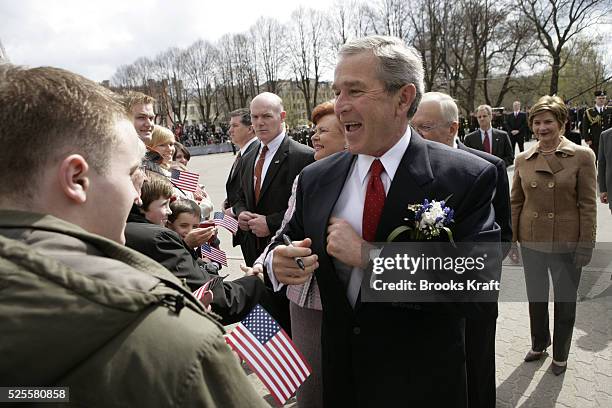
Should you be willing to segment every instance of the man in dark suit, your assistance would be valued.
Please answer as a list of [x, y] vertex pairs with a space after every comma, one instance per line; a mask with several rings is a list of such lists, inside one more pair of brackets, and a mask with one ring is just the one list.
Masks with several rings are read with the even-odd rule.
[[[224, 211], [226, 215], [237, 218], [232, 207], [239, 201], [241, 186], [242, 160], [250, 152], [259, 148], [259, 144], [252, 127], [250, 113], [249, 109], [244, 108], [235, 110], [230, 113], [230, 121], [229, 134], [233, 143], [239, 147], [238, 153], [230, 170], [226, 183], [226, 198], [223, 204]], [[233, 236], [233, 246], [241, 245], [242, 240], [242, 230], [238, 230]]]
[[[360, 301], [360, 283], [369, 260], [362, 257], [362, 247], [369, 241], [384, 242], [393, 230], [404, 223], [408, 205], [423, 202], [424, 198], [440, 200], [453, 194], [446, 204], [455, 209], [456, 219], [453, 233], [457, 241], [499, 241], [499, 229], [494, 222], [491, 200], [496, 184], [496, 172], [494, 166], [474, 156], [425, 140], [407, 126], [423, 93], [423, 71], [421, 58], [416, 50], [394, 37], [373, 36], [350, 41], [342, 47], [333, 85], [336, 96], [336, 113], [345, 128], [349, 151], [336, 154], [303, 169], [297, 189], [295, 214], [283, 232], [294, 238], [294, 246], [286, 246], [278, 242], [266, 260], [266, 268], [283, 284], [300, 284], [315, 271], [323, 306], [322, 339], [323, 398], [326, 407], [433, 406], [465, 407], [467, 403], [464, 346], [464, 318], [458, 310], [450, 311], [442, 305], [405, 303], [372, 303]], [[297, 266], [294, 257], [303, 258], [304, 270]]]
[[[504, 161], [490, 154], [467, 147], [457, 139], [457, 132], [459, 121], [457, 104], [449, 95], [438, 92], [429, 92], [424, 95], [411, 122], [412, 126], [425, 138], [475, 155], [496, 166], [497, 172], [497, 186], [494, 194], [493, 205], [495, 212], [495, 221], [501, 228], [502, 253], [504, 257], [510, 248], [512, 238], [509, 183]], [[498, 314], [498, 305], [494, 302], [488, 302], [479, 304], [487, 313], [475, 319], [468, 317], [466, 321], [465, 334], [466, 360], [466, 368], [468, 391], [468, 406], [476, 408], [494, 408], [496, 404], [495, 359], [495, 343], [496, 321]]]
[[512, 148], [516, 151], [515, 147], [517, 144], [521, 153], [524, 149], [524, 141], [526, 141], [530, 132], [527, 120], [527, 115], [525, 112], [521, 112], [521, 104], [519, 101], [513, 102], [513, 112], [505, 116], [505, 128], [510, 138]]
[[[253, 99], [250, 105], [251, 118], [255, 133], [260, 142], [255, 150], [244, 156], [243, 163], [240, 196], [233, 209], [238, 218], [240, 228], [243, 234], [241, 246], [247, 266], [251, 266], [270, 241], [272, 233], [276, 232], [280, 226], [286, 209], [295, 177], [301, 172], [303, 168], [314, 161], [314, 150], [297, 142], [285, 135], [284, 128], [285, 113], [280, 97], [272, 93], [264, 92]], [[276, 299], [278, 302], [276, 310], [268, 310], [287, 331], [290, 326], [288, 301], [283, 293], [277, 293]], [[268, 276], [264, 274], [266, 285], [271, 288], [272, 284]]]
[[581, 125], [581, 131], [582, 137], [590, 148], [594, 151], [596, 158], [598, 157], [599, 141], [601, 133], [612, 126], [612, 108], [606, 105], [606, 91], [595, 91], [595, 106], [585, 110]]
[[509, 138], [506, 132], [501, 130], [491, 128], [492, 114], [492, 108], [488, 105], [480, 105], [476, 111], [476, 115], [479, 125], [479, 129], [469, 134], [465, 137], [464, 144], [468, 147], [488, 153], [498, 157], [504, 161], [507, 167], [513, 165], [514, 159], [514, 152]]

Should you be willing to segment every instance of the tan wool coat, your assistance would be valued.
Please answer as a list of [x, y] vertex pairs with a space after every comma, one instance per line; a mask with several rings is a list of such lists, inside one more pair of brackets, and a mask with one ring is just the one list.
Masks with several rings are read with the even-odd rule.
[[511, 194], [513, 242], [520, 241], [521, 245], [546, 252], [573, 252], [578, 244], [582, 247], [592, 247], [596, 237], [596, 178], [595, 157], [591, 149], [577, 145], [561, 136], [561, 142], [553, 155], [548, 159], [538, 152], [539, 143], [517, 156]]

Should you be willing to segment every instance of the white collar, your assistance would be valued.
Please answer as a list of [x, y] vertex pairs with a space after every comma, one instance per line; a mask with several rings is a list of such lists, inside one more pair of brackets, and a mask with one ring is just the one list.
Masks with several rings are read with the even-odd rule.
[[[405, 134], [401, 137], [397, 143], [393, 146], [379, 158], [387, 174], [392, 181], [396, 172], [410, 142], [411, 138], [411, 128], [407, 127]], [[376, 157], [363, 154], [359, 154], [356, 163], [358, 176], [362, 186], [371, 166]]]
[[240, 150], [241, 157], [242, 155], [243, 157], [245, 153], [249, 146], [253, 143], [258, 140], [256, 137], [252, 137]]
[[[282, 132], [269, 142], [267, 145], [269, 151], [274, 151], [278, 150], [279, 147], [283, 140], [285, 136], [285, 132], [283, 130]], [[260, 151], [264, 144], [262, 141], [260, 144]]]

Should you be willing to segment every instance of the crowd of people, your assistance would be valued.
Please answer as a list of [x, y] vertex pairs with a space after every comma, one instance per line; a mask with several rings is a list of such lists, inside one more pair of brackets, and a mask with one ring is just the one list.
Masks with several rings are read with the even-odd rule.
[[[589, 263], [596, 238], [598, 176], [601, 202], [607, 203], [612, 174], [606, 163], [612, 159], [611, 114], [598, 98], [593, 111], [585, 111], [582, 128], [587, 145], [573, 143], [564, 135], [570, 110], [557, 96], [543, 96], [525, 113], [517, 100], [503, 122], [505, 130], [495, 129], [493, 108], [482, 104], [475, 111], [478, 127], [461, 138], [458, 108], [450, 94], [424, 91], [422, 59], [416, 50], [394, 37], [372, 36], [349, 41], [340, 49], [333, 84], [336, 97], [313, 108], [312, 127], [286, 131], [283, 100], [268, 91], [254, 97], [248, 108], [234, 110], [226, 127], [178, 126], [171, 130], [155, 124], [154, 99], [135, 91], [121, 96], [67, 70], [0, 65], [0, 135], [5, 143], [0, 158], [13, 163], [0, 188], [0, 280], [4, 295], [0, 300], [0, 329], [4, 335], [0, 382], [41, 386], [69, 385], [71, 402], [86, 406], [197, 406], [258, 407], [267, 405], [249, 382], [238, 360], [224, 340], [224, 326], [241, 320], [259, 303], [293, 339], [313, 371], [296, 393], [299, 407], [375, 406], [490, 407], [496, 406], [495, 343], [498, 302], [362, 302], [363, 288], [370, 285], [366, 272], [383, 250], [375, 247], [393, 235], [396, 242], [418, 241], [404, 226], [414, 204], [442, 200], [454, 217], [448, 235], [435, 235], [434, 242], [468, 243], [468, 255], [475, 256], [479, 245], [495, 243], [480, 280], [500, 280], [502, 258], [523, 259], [532, 343], [524, 362], [545, 359], [548, 346], [553, 345], [551, 370], [556, 376], [566, 372], [576, 312], [576, 293], [583, 267]], [[231, 243], [241, 247], [245, 263], [242, 277], [229, 282], [218, 273], [223, 264], [203, 253], [202, 246], [219, 247], [216, 226], [210, 222], [214, 203], [203, 185], [187, 192], [176, 184], [175, 174], [189, 170], [189, 145], [225, 142], [228, 137], [238, 150], [227, 178], [222, 216], [235, 218], [239, 227]], [[554, 332], [549, 334], [549, 273], [554, 287]], [[523, 143], [533, 135], [538, 141], [527, 149]], [[510, 184], [506, 169], [514, 164], [514, 178]]]

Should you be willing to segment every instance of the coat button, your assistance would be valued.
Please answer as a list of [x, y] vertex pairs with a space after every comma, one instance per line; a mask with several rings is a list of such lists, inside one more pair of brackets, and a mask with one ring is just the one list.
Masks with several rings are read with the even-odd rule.
[[534, 218], [538, 218], [538, 213], [536, 212], [534, 212], [533, 215]]
[[549, 219], [555, 218], [554, 217], [554, 213], [548, 213], [547, 215]]
[[537, 187], [537, 183], [536, 181], [532, 181], [530, 185], [531, 185], [532, 189], [533, 188]]
[[551, 182], [548, 183], [548, 187], [551, 188], [553, 188], [555, 185], [555, 183], [551, 181]]
[[353, 328], [353, 332], [355, 335], [359, 335], [361, 331], [360, 332], [360, 327], [355, 327]]

